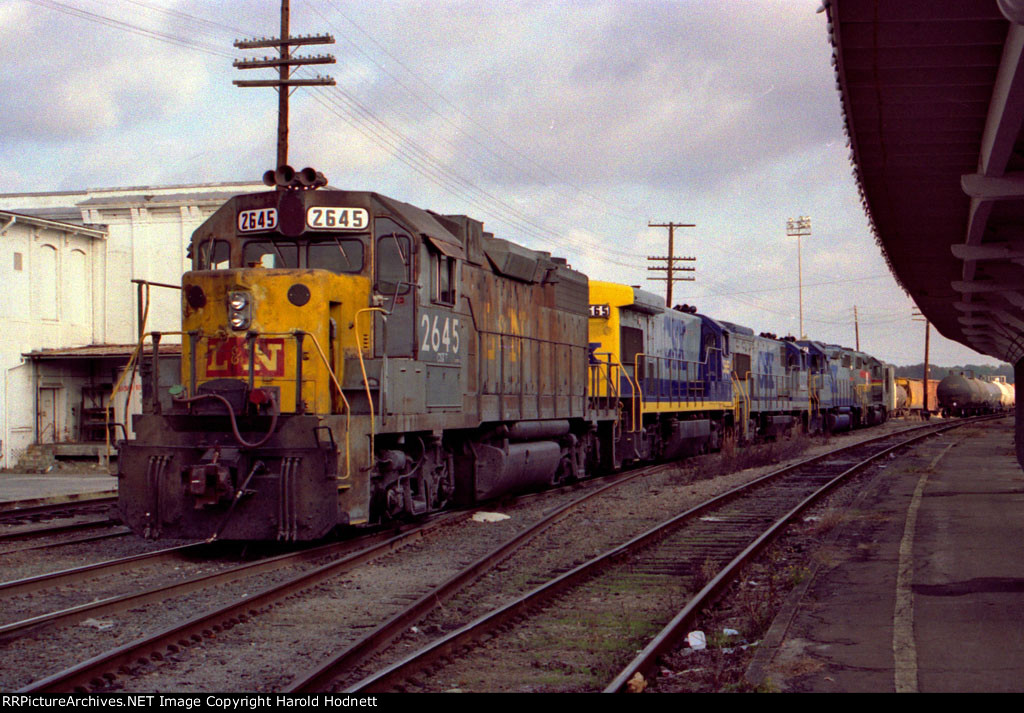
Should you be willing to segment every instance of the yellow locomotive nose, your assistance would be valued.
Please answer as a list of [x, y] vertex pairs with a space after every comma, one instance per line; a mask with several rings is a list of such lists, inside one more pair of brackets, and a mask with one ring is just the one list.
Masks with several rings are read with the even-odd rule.
[[326, 414], [339, 412], [337, 390], [331, 382], [342, 380], [345, 357], [354, 355], [360, 341], [356, 333], [354, 312], [369, 303], [369, 280], [359, 275], [341, 275], [318, 269], [232, 269], [188, 272], [183, 279], [183, 331], [190, 335], [190, 344], [183, 349], [182, 382], [193, 395], [207, 383], [217, 379], [237, 379], [249, 383], [249, 389], [265, 388], [274, 390], [283, 413], [294, 412]]

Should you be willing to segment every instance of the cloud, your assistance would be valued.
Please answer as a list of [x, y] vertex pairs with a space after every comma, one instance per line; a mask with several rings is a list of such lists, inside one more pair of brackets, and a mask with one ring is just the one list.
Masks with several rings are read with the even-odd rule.
[[[474, 216], [500, 236], [562, 256], [595, 279], [616, 280], [663, 293], [664, 282], [649, 282], [646, 256], [665, 254], [666, 230], [647, 228], [648, 221], [696, 222], [698, 227], [677, 232], [676, 253], [697, 256], [695, 282], [678, 285], [677, 301], [693, 301], [713, 316], [781, 334], [798, 330], [794, 244], [785, 237], [785, 219], [810, 214], [815, 232], [804, 247], [805, 283], [885, 273], [850, 174], [823, 15], [814, 12], [821, 0], [629, 0], [478, 2], [333, 0], [329, 3], [293, 4], [292, 33], [332, 32], [338, 44], [314, 50], [336, 54], [336, 89], [301, 89], [292, 94], [291, 163], [324, 171], [332, 186], [379, 191], [426, 208]], [[0, 46], [0, 87], [6, 110], [0, 120], [0, 189], [10, 192], [257, 179], [274, 163], [277, 100], [270, 89], [235, 89], [229, 54], [233, 39], [277, 33], [277, 3], [230, 0], [117, 4], [117, 18], [133, 28], [128, 31], [11, 0], [0, 4], [0, 27], [15, 28]], [[852, 304], [865, 310], [862, 341], [896, 355], [918, 351], [902, 334], [886, 336], [886, 313], [904, 310], [906, 299], [891, 279], [808, 288], [804, 305], [809, 334], [850, 343]], [[75, 7], [112, 18], [114, 12], [104, 0], [76, 0]], [[194, 45], [190, 49], [142, 36], [156, 31]]]
[[19, 32], [8, 32], [0, 53], [0, 61], [6, 70], [0, 77], [0, 90], [9, 109], [3, 119], [5, 140], [26, 140], [43, 143], [60, 143], [99, 136], [105, 132], [122, 131], [193, 108], [208, 84], [207, 58], [190, 49], [163, 44], [127, 33], [111, 35], [95, 31], [92, 25], [83, 26], [82, 21], [20, 1], [3, 6], [0, 27], [19, 27]]
[[[457, 101], [461, 110], [515, 146], [526, 147], [543, 171], [593, 185], [624, 180], [682, 186], [698, 181], [711, 190], [721, 181], [830, 135], [827, 118], [838, 128], [838, 99], [823, 107], [819, 96], [792, 67], [810, 52], [822, 58], [821, 82], [831, 82], [826, 42], [822, 36], [814, 49], [806, 32], [794, 35], [777, 16], [765, 22], [763, 5], [754, 3], [636, 3], [608, 2], [578, 6], [529, 4], [511, 9], [488, 4], [460, 5], [452, 12], [418, 14], [414, 19], [420, 37], [445, 37], [445, 42], [423, 45], [401, 43], [392, 49], [426, 73], [429, 81]], [[381, 101], [399, 110], [411, 111], [414, 102], [386, 80], [381, 88]], [[506, 170], [505, 186], [530, 181], [529, 169]], [[451, 136], [462, 144], [460, 154], [482, 159], [481, 151], [463, 136]], [[801, 14], [784, 13], [805, 25], [815, 22], [812, 7]], [[484, 41], [476, 27], [500, 28]], [[423, 131], [438, 132], [438, 126], [428, 124]]]

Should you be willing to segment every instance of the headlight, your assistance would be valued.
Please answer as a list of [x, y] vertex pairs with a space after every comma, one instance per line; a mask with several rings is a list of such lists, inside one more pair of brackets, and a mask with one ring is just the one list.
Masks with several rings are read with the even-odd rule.
[[244, 292], [234, 292], [230, 294], [229, 301], [229, 306], [232, 310], [239, 311], [244, 309], [248, 306], [249, 302], [248, 294]]
[[251, 313], [250, 296], [245, 292], [231, 292], [228, 297], [228, 322], [230, 327], [235, 330], [243, 330], [249, 327], [251, 320]]

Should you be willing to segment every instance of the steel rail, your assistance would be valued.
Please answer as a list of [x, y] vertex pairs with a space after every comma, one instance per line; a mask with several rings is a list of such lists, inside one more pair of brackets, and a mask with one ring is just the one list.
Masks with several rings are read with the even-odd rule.
[[103, 527], [112, 528], [121, 525], [118, 521], [107, 519], [76, 522], [60, 525], [49, 525], [34, 527], [28, 527], [7, 532], [0, 533], [0, 542], [14, 541], [22, 539], [35, 538], [83, 530], [97, 529]]
[[154, 601], [162, 601], [194, 591], [232, 582], [242, 578], [273, 571], [306, 561], [350, 552], [393, 537], [392, 533], [382, 534], [378, 533], [358, 540], [330, 544], [306, 550], [286, 553], [229, 568], [221, 571], [189, 578], [183, 581], [154, 587], [138, 592], [110, 597], [0, 626], [0, 642], [15, 638], [28, 632], [74, 620], [96, 617], [135, 608]]
[[351, 568], [399, 548], [444, 526], [471, 517], [471, 511], [447, 514], [372, 546], [303, 573], [291, 579], [214, 610], [200, 614], [191, 619], [98, 655], [64, 670], [31, 683], [18, 691], [22, 693], [85, 691], [91, 686], [101, 688], [107, 685], [114, 672], [147, 657], [162, 659], [164, 649], [174, 653], [247, 620], [261, 609], [295, 593], [300, 592]]
[[[383, 650], [403, 631], [476, 579], [486, 571], [505, 559], [539, 533], [562, 518], [574, 508], [589, 498], [615, 486], [641, 476], [651, 474], [649, 468], [618, 481], [574, 501], [568, 503], [534, 525], [498, 547], [446, 581], [385, 623], [327, 661], [308, 671], [293, 681], [284, 691], [292, 693], [323, 690], [344, 670], [355, 666]], [[893, 433], [838, 449], [834, 452], [859, 446], [874, 440], [892, 437]], [[906, 430], [934, 427], [934, 423]], [[814, 462], [817, 457], [800, 463]]]
[[38, 549], [48, 549], [77, 544], [81, 544], [100, 540], [127, 536], [132, 534], [131, 530], [126, 528], [116, 528], [114, 532], [88, 535], [83, 536], [51, 543], [39, 544], [27, 544], [13, 547], [9, 549], [0, 550], [0, 556], [8, 555]]
[[383, 650], [412, 624], [455, 595], [542, 532], [565, 517], [578, 507], [592, 498], [641, 477], [646, 477], [672, 466], [662, 464], [628, 473], [559, 507], [531, 526], [501, 544], [415, 601], [408, 607], [327, 661], [306, 672], [294, 680], [283, 692], [291, 693], [324, 690], [340, 673], [357, 665]]
[[[396, 682], [407, 678], [433, 661], [449, 655], [489, 632], [499, 628], [519, 616], [525, 611], [538, 606], [572, 586], [589, 578], [601, 568], [615, 561], [626, 557], [662, 538], [665, 534], [706, 511], [722, 506], [730, 501], [788, 473], [857, 448], [918, 431], [928, 431], [913, 440], [922, 438], [963, 424], [938, 424], [933, 423], [881, 435], [823, 453], [762, 476], [710, 499], [666, 521], [553, 579], [511, 602], [482, 616], [414, 653], [345, 689], [346, 693], [385, 691]], [[901, 443], [893, 448], [904, 447]]]
[[[973, 420], [942, 425], [929, 432], [918, 434], [874, 454], [850, 467], [813, 492], [775, 522], [726, 565], [696, 594], [628, 665], [609, 683], [604, 692], [623, 692], [628, 683], [635, 675], [647, 676], [654, 667], [659, 657], [673, 648], [683, 635], [684, 631], [699, 613], [714, 600], [748, 563], [803, 512], [833, 490], [846, 479], [884, 457], [919, 441], [977, 421]], [[978, 420], [989, 420], [989, 416]]]
[[71, 584], [102, 575], [113, 574], [147, 564], [153, 564], [167, 559], [179, 557], [192, 551], [201, 551], [205, 546], [204, 542], [187, 544], [174, 547], [91, 564], [65, 570], [56, 571], [21, 579], [0, 583], [0, 597], [6, 597], [25, 594], [45, 588], [52, 588]]
[[116, 491], [101, 491], [94, 493], [74, 494], [26, 500], [0, 502], [0, 523], [28, 515], [44, 514], [48, 512], [114, 503], [117, 501]]

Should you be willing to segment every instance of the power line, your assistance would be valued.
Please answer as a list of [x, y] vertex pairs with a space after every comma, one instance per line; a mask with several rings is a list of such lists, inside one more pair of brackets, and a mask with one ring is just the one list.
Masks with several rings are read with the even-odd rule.
[[[412, 69], [386, 47], [377, 41], [370, 33], [341, 10], [336, 2], [328, 2], [336, 13], [352, 26], [376, 47], [378, 51], [393, 61], [447, 106], [486, 135], [541, 171], [572, 188], [574, 199], [581, 195], [598, 204], [605, 206], [622, 218], [631, 219], [635, 218], [636, 209], [633, 213], [623, 212], [617, 207], [556, 175], [541, 164], [506, 141], [499, 135], [489, 130], [484, 124], [465, 112]], [[379, 69], [440, 119], [485, 151], [507, 165], [516, 167], [489, 146], [440, 113], [427, 101], [393, 74], [370, 53], [365, 51], [348, 38], [347, 34], [338, 32], [345, 40]], [[541, 186], [569, 195], [566, 191], [541, 181]], [[312, 9], [330, 22], [318, 9]], [[530, 173], [530, 175], [536, 178], [536, 174]]]
[[[336, 88], [344, 100], [326, 99], [335, 106], [332, 110], [322, 100], [320, 103], [376, 143], [391, 150], [393, 156], [433, 182], [466, 199], [466, 192], [475, 193], [481, 197], [469, 202], [481, 209], [484, 215], [506, 223], [524, 234], [543, 240], [560, 240], [583, 250], [633, 259], [633, 254], [607, 248], [598, 243], [580, 241], [539, 223], [531, 217], [447, 166], [423, 147], [379, 117], [355, 97]], [[101, 14], [78, 9], [55, 0], [29, 0], [40, 6], [134, 34], [221, 57], [233, 57], [233, 55], [214, 46], [164, 32], [155, 31]], [[606, 261], [619, 266], [634, 267], [634, 263], [626, 263], [619, 260], [610, 259]], [[229, 25], [205, 20], [207, 26], [231, 29]], [[347, 119], [343, 114], [353, 112], [358, 118]], [[140, 6], [159, 11], [151, 6], [138, 2]], [[376, 128], [370, 128], [367, 124], [377, 124]]]

